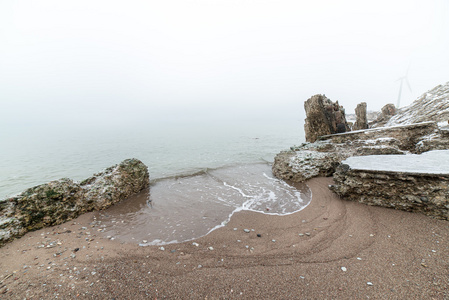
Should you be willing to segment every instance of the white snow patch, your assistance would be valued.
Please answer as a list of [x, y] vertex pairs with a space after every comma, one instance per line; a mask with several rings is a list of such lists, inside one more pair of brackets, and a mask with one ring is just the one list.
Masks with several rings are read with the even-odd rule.
[[449, 174], [449, 150], [434, 150], [418, 155], [414, 154], [400, 155], [376, 155], [366, 156], [350, 157], [341, 163], [349, 165], [351, 169], [360, 170], [386, 171], [395, 172], [430, 174]]

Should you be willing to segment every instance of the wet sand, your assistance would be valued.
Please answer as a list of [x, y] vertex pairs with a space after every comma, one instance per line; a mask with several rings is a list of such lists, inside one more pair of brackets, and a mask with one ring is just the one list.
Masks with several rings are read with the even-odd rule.
[[190, 242], [160, 246], [141, 247], [108, 239], [101, 232], [102, 228], [93, 221], [94, 214], [90, 213], [62, 225], [32, 232], [0, 249], [0, 299], [70, 299], [74, 298], [125, 299], [158, 299], [163, 298], [186, 299], [364, 299], [449, 299], [449, 222], [433, 219], [427, 216], [345, 201], [332, 194], [327, 187], [333, 180], [329, 178], [316, 178], [307, 182], [313, 193], [311, 204], [300, 212], [285, 216], [272, 216], [245, 211], [234, 214], [227, 226], [218, 229], [206, 236]]

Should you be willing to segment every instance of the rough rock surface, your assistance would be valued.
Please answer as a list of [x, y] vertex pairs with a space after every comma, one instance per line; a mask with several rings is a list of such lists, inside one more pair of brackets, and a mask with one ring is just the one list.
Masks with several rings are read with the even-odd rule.
[[106, 169], [79, 183], [66, 178], [54, 181], [28, 189], [17, 196], [0, 200], [0, 245], [11, 239], [22, 235], [29, 231], [39, 229], [43, 227], [60, 224], [85, 212], [106, 208], [123, 199], [148, 187], [149, 183], [149, 176], [147, 167], [140, 161], [136, 159], [127, 159], [119, 164]]
[[390, 104], [390, 108], [385, 106], [376, 121], [370, 123], [370, 127], [393, 126], [404, 124], [410, 124], [430, 121], [437, 122], [448, 122], [449, 118], [449, 82], [437, 86], [419, 97], [410, 105], [400, 109], [395, 113], [393, 113], [394, 104]]
[[449, 149], [449, 134], [443, 129], [433, 122], [428, 122], [424, 123], [384, 128], [380, 128], [356, 131], [346, 133], [323, 136], [317, 141], [313, 143], [305, 143], [298, 147], [291, 147], [290, 151], [283, 151], [276, 156], [272, 167], [273, 174], [280, 179], [289, 180], [297, 182], [301, 182], [317, 176], [331, 176], [340, 162], [351, 156], [382, 155], [417, 153], [421, 153], [432, 149], [433, 144], [439, 145], [439, 149]]
[[335, 143], [346, 143], [349, 141], [362, 140], [372, 140], [380, 138], [391, 138], [395, 139], [399, 142], [396, 146], [403, 151], [409, 151], [413, 153], [417, 152], [416, 149], [418, 143], [430, 135], [441, 137], [441, 131], [436, 122], [426, 122], [414, 124], [390, 127], [384, 127], [364, 130], [354, 131], [347, 133], [330, 135], [319, 137], [324, 140], [328, 139]]
[[355, 124], [353, 126], [352, 130], [357, 130], [368, 129], [367, 112], [367, 106], [366, 102], [361, 102], [363, 103], [358, 104], [355, 110], [356, 120]]
[[338, 104], [338, 101], [334, 103], [323, 95], [314, 95], [304, 103], [304, 106], [306, 114], [305, 125], [304, 125], [306, 141], [311, 142], [316, 141], [319, 136], [337, 133], [345, 132], [350, 130], [345, 117], [345, 111], [343, 107]]
[[385, 126], [386, 123], [396, 114], [397, 110], [395, 106], [396, 105], [389, 103], [391, 104], [387, 104], [383, 107], [375, 120], [369, 123], [369, 128], [381, 127]]
[[[395, 156], [389, 156], [388, 163], [382, 170], [382, 163], [385, 159], [381, 157], [374, 156], [369, 159], [376, 161], [375, 167], [366, 166], [367, 160], [361, 157], [352, 157], [339, 166], [333, 176], [335, 184], [330, 186], [331, 190], [348, 200], [355, 201], [371, 205], [375, 205], [414, 212], [418, 212], [441, 219], [449, 220], [449, 169], [446, 162], [446, 169], [439, 167], [440, 168], [436, 173], [431, 166], [425, 166], [430, 172], [419, 172], [407, 170], [415, 168], [420, 170], [420, 166], [415, 166], [413, 156], [406, 161], [412, 166], [405, 165], [404, 171], [399, 166], [395, 172]], [[405, 161], [398, 158], [396, 164], [400, 166]], [[436, 153], [440, 151], [432, 151], [426, 154]], [[436, 160], [438, 164], [438, 156], [436, 155]], [[363, 168], [357, 167], [364, 164]]]
[[449, 126], [441, 126], [438, 131], [422, 137], [416, 145], [416, 153], [421, 153], [426, 152], [432, 150], [442, 150], [449, 149]]
[[340, 162], [346, 158], [343, 154], [330, 152], [320, 152], [300, 149], [302, 151], [285, 151], [278, 154], [275, 158], [272, 170], [274, 175], [279, 178], [295, 182], [302, 182], [308, 179], [319, 176], [331, 176]]

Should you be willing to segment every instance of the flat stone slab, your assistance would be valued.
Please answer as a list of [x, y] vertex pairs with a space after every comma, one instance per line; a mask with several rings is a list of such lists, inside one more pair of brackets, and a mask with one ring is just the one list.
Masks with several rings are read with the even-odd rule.
[[449, 173], [449, 150], [436, 150], [417, 155], [418, 154], [398, 155], [378, 155], [364, 156], [350, 157], [343, 161], [342, 164], [347, 164], [351, 169], [356, 170], [381, 171], [388, 172], [395, 172], [419, 174], [448, 175]]

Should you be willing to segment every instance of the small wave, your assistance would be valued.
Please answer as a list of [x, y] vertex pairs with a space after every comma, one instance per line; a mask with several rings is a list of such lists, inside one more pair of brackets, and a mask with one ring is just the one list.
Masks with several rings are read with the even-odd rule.
[[[244, 210], [279, 216], [291, 214], [301, 210], [309, 204], [311, 192], [305, 184], [301, 190], [273, 177], [271, 173], [271, 165], [266, 163], [252, 163], [254, 164], [232, 165], [206, 169], [186, 175], [170, 177], [153, 181], [150, 192], [140, 195], [140, 200], [131, 198], [101, 213], [98, 220], [107, 226], [105, 234], [114, 236], [125, 241], [145, 240], [152, 242], [143, 244], [166, 244], [174, 241], [183, 242], [203, 236], [218, 228], [225, 226], [234, 213]], [[151, 201], [151, 205], [145, 205], [147, 200]], [[108, 218], [100, 216], [107, 213]]]
[[[150, 185], [164, 180], [168, 180], [172, 179], [176, 180], [191, 177], [204, 175], [209, 174], [213, 171], [241, 166], [243, 163], [234, 162], [229, 164], [224, 164], [217, 167], [209, 167], [193, 169], [186, 171], [174, 174], [170, 174], [165, 176], [150, 178]], [[260, 157], [260, 161], [250, 163], [246, 163], [243, 165], [256, 165], [265, 164], [271, 166], [272, 162], [266, 160]]]

